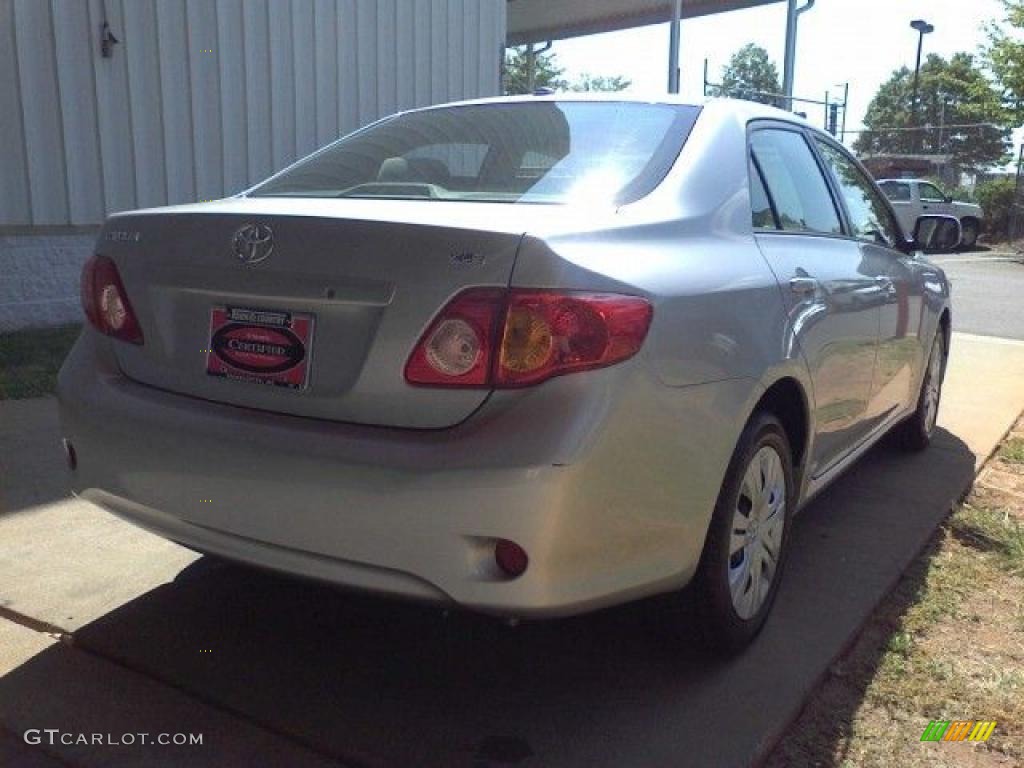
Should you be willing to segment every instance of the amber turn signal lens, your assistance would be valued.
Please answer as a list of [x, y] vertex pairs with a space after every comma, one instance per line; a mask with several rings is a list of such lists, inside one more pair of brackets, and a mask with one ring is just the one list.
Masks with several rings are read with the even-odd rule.
[[552, 330], [542, 315], [527, 307], [511, 308], [507, 316], [502, 344], [500, 365], [505, 369], [519, 373], [528, 373], [542, 368], [548, 361], [552, 353]]

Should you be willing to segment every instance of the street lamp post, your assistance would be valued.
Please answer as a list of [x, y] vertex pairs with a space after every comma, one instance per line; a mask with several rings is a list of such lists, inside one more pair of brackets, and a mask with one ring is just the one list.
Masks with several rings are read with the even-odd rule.
[[[925, 35], [934, 32], [935, 27], [924, 20], [913, 20], [909, 26], [919, 32], [919, 38], [913, 84], [912, 103], [911, 107], [912, 113], [912, 127], [918, 129], [918, 107], [919, 85], [919, 77], [923, 47], [923, 40]], [[914, 134], [914, 146], [919, 149], [921, 142], [920, 131], [915, 129]]]

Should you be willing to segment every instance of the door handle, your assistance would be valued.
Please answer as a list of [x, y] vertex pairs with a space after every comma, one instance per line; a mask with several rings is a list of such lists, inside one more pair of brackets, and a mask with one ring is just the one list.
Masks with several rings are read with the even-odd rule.
[[812, 277], [802, 276], [791, 278], [789, 282], [790, 287], [793, 292], [799, 295], [806, 295], [813, 294], [817, 291], [819, 284], [818, 280]]
[[884, 276], [876, 276], [874, 281], [877, 287], [891, 297], [896, 294], [896, 288], [894, 283], [891, 278]]

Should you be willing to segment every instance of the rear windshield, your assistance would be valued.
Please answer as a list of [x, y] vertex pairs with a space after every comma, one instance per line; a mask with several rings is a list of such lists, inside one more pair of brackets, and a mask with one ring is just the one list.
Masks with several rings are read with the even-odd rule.
[[699, 107], [621, 102], [546, 102], [500, 103], [439, 108], [397, 115], [337, 141], [249, 192], [253, 196], [373, 198], [521, 203], [631, 202], [650, 192], [664, 178], [678, 154], [699, 113]]

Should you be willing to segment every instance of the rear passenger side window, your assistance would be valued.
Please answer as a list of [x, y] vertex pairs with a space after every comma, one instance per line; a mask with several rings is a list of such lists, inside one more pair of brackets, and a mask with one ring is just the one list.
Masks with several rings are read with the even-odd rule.
[[753, 132], [751, 139], [751, 150], [763, 174], [768, 193], [778, 215], [780, 228], [789, 231], [803, 231], [842, 235], [841, 221], [830, 192], [820, 168], [801, 133], [785, 130], [765, 129]]
[[911, 192], [909, 184], [896, 182], [883, 182], [879, 185], [883, 191], [890, 200], [896, 202], [906, 202], [911, 201]]

